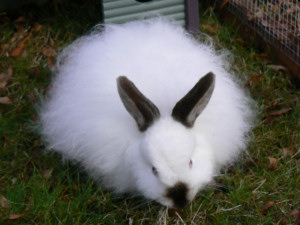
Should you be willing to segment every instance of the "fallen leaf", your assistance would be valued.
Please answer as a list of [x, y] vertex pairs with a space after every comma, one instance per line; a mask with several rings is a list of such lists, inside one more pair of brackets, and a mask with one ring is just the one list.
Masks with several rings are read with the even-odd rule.
[[11, 39], [10, 38], [10, 43], [17, 43], [21, 40], [26, 36], [26, 33], [23, 31], [17, 31], [19, 32], [15, 32], [15, 33]]
[[9, 206], [10, 201], [3, 196], [0, 197], [1, 207], [6, 208], [10, 207]]
[[298, 210], [296, 209], [294, 209], [290, 214], [291, 217], [295, 220], [299, 222], [300, 220], [300, 214]]
[[12, 214], [10, 215], [9, 216], [9, 220], [16, 220], [22, 217], [24, 215], [20, 214]]
[[31, 29], [35, 32], [37, 32], [43, 28], [43, 25], [39, 24], [35, 24], [33, 28]]
[[228, 0], [224, 0], [219, 7], [221, 9], [230, 1]]
[[283, 154], [286, 156], [292, 156], [298, 151], [296, 147], [294, 146], [292, 146], [288, 148], [284, 148], [283, 150]]
[[282, 107], [283, 109], [283, 106], [281, 98], [277, 98], [277, 99], [271, 101], [267, 101], [267, 105], [268, 105], [270, 106], [266, 106], [263, 111], [265, 112], [269, 112], [281, 109]]
[[47, 60], [47, 64], [49, 68], [54, 70], [55, 68], [55, 61], [54, 57], [47, 57], [46, 62]]
[[273, 201], [268, 201], [260, 210], [261, 213], [264, 213], [268, 210], [273, 206], [275, 205], [275, 202]]
[[281, 65], [267, 65], [268, 68], [278, 71], [288, 71], [287, 68]]
[[50, 178], [52, 173], [53, 169], [48, 169], [43, 172], [43, 177], [46, 179]]
[[268, 125], [272, 124], [276, 121], [275, 120], [274, 118], [267, 118], [263, 120], [262, 123]]
[[10, 98], [6, 96], [4, 97], [0, 97], [0, 104], [11, 105], [14, 103], [10, 100]]
[[272, 157], [268, 157], [269, 161], [268, 168], [272, 170], [273, 170], [277, 169], [278, 165], [278, 160], [277, 159]]
[[249, 21], [252, 21], [254, 18], [254, 14], [252, 12], [248, 11], [247, 13], [247, 17]]
[[22, 16], [18, 17], [15, 21], [17, 23], [22, 22], [26, 19]]
[[294, 109], [290, 107], [289, 108], [285, 108], [271, 113], [268, 115], [274, 117], [281, 116], [288, 113]]
[[202, 27], [210, 33], [213, 33], [220, 28], [219, 24], [214, 24], [212, 25], [202, 25]]
[[257, 59], [267, 59], [271, 57], [266, 53], [262, 53], [260, 54], [256, 54], [255, 57]]
[[260, 74], [255, 74], [257, 75], [253, 75], [245, 84], [245, 86], [253, 85], [254, 84], [258, 84], [260, 82], [262, 75]]
[[284, 217], [280, 218], [279, 222], [281, 222], [277, 224], [283, 224], [281, 223], [286, 224], [290, 224], [290, 222], [288, 218]]
[[25, 47], [26, 42], [30, 39], [31, 35], [28, 35], [28, 36], [21, 40], [18, 44], [16, 48], [11, 52], [11, 56], [14, 57], [19, 57], [23, 51]]
[[291, 105], [292, 104], [297, 104], [299, 102], [300, 104], [300, 97], [297, 97], [290, 100]]
[[277, 5], [270, 3], [272, 2], [268, 2], [267, 5], [273, 12], [278, 12], [276, 13], [280, 14], [281, 10], [280, 6], [276, 4]]
[[7, 70], [1, 73], [0, 74], [0, 88], [5, 88], [10, 80], [11, 78], [12, 72], [13, 74], [13, 69], [11, 65], [10, 65]]
[[286, 13], [287, 15], [296, 13], [297, 9], [296, 11], [296, 7], [292, 7], [294, 8], [290, 8], [285, 11], [285, 15]]
[[260, 19], [264, 19], [264, 11], [265, 10], [261, 9], [255, 13], [254, 17]]
[[47, 47], [43, 49], [42, 54], [45, 56], [49, 57], [53, 57], [57, 56], [57, 54], [55, 50], [49, 47]]

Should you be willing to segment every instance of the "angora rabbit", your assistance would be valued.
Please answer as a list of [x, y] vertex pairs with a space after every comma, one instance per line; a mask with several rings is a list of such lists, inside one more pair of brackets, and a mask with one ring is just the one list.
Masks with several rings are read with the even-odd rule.
[[58, 73], [52, 84], [51, 90], [40, 111], [41, 131], [48, 148], [60, 153], [69, 160], [78, 162], [97, 180], [105, 187], [111, 188], [117, 193], [133, 193], [158, 202], [169, 207], [182, 208], [194, 198], [198, 191], [204, 188], [217, 174], [221, 167], [235, 160], [247, 143], [247, 135], [251, 126], [249, 119], [252, 113], [248, 98], [235, 82], [227, 71], [223, 57], [216, 54], [212, 47], [195, 41], [183, 28], [163, 19], [150, 19], [150, 20], [130, 22], [123, 25], [107, 25], [102, 32], [95, 32], [76, 41], [63, 52], [58, 63]]

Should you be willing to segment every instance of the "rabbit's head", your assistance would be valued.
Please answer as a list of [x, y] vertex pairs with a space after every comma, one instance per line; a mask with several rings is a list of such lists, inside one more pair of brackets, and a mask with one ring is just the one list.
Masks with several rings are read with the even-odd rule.
[[182, 208], [193, 199], [197, 192], [213, 179], [214, 167], [214, 159], [211, 147], [203, 137], [195, 136], [192, 131], [195, 120], [205, 107], [209, 101], [214, 88], [215, 78], [214, 73], [209, 73], [198, 81], [196, 85], [175, 105], [172, 111], [172, 115], [168, 117], [161, 117], [159, 109], [137, 89], [133, 83], [123, 76], [117, 79], [119, 95], [126, 109], [135, 120], [140, 131], [143, 133], [141, 141], [136, 146], [129, 150], [129, 157], [131, 172], [138, 189], [145, 197], [156, 201], [171, 208]]

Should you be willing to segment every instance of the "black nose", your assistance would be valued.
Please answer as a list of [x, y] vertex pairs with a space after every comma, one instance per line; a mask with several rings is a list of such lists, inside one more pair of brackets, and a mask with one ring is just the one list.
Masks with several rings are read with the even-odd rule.
[[178, 182], [172, 187], [168, 189], [167, 188], [166, 197], [167, 197], [171, 199], [173, 201], [175, 208], [181, 208], [185, 207], [188, 203], [189, 202], [187, 199], [188, 188], [186, 184], [181, 182]]

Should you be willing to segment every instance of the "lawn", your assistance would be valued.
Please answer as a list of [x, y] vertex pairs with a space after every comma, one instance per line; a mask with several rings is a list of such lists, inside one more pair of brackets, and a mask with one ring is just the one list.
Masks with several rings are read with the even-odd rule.
[[[51, 78], [51, 71], [55, 69], [55, 60], [61, 49], [73, 40], [91, 30], [101, 19], [101, 6], [98, 0], [76, 0], [71, 3], [51, 2], [41, 7], [30, 6], [8, 13], [0, 13], [0, 161], [0, 224], [296, 224], [300, 222], [300, 92], [284, 67], [279, 66], [270, 56], [260, 50], [255, 44], [239, 36], [236, 25], [222, 23], [212, 8], [200, 5], [201, 31], [207, 33], [212, 39], [217, 49], [226, 49], [230, 51], [231, 68], [241, 83], [257, 103], [258, 118], [247, 153], [239, 163], [224, 169], [222, 175], [216, 178], [216, 182], [200, 193], [189, 206], [180, 211], [170, 210], [154, 202], [148, 202], [143, 199], [127, 196], [116, 196], [109, 191], [99, 187], [81, 170], [80, 166], [71, 164], [67, 162], [63, 163], [60, 156], [50, 152], [46, 152], [38, 134], [35, 130], [36, 118], [36, 110], [40, 99], [47, 91]], [[196, 38], [208, 40], [206, 34]]]

